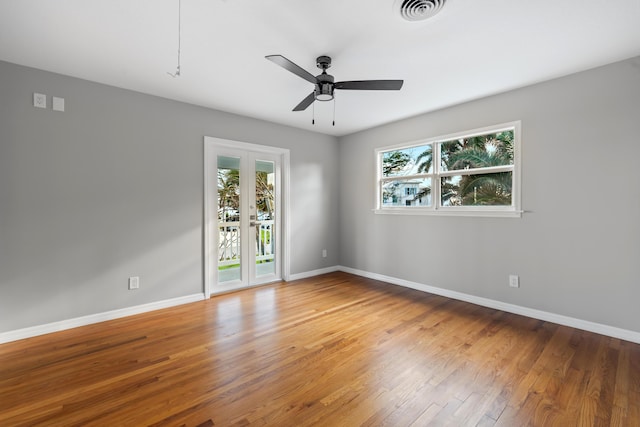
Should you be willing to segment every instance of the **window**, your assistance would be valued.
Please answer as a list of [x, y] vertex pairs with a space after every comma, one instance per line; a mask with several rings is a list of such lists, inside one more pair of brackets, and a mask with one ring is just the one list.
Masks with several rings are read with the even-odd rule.
[[520, 121], [489, 127], [376, 150], [376, 166], [378, 171], [376, 213], [429, 214], [494, 216], [520, 216]]

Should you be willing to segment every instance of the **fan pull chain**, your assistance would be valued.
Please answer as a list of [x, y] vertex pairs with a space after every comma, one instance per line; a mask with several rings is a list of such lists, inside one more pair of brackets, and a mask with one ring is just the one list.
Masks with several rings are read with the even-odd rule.
[[335, 95], [333, 101], [334, 101], [333, 108], [334, 106], [333, 111], [333, 126], [335, 126], [335, 118], [336, 104], [336, 100]]
[[178, 45], [177, 68], [175, 73], [173, 73], [168, 72], [166, 73], [175, 78], [180, 76], [181, 70], [180, 72], [181, 46], [181, 0], [178, 0], [179, 5], [178, 22]]
[[312, 105], [312, 125], [316, 124], [315, 123], [315, 100]]

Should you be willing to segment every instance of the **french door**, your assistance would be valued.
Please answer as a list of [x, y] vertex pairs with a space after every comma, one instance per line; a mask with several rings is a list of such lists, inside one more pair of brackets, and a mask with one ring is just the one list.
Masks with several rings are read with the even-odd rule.
[[282, 224], [283, 150], [257, 145], [206, 137], [205, 142], [205, 191], [207, 235], [205, 263], [207, 278], [204, 291], [213, 294], [272, 282], [282, 279]]

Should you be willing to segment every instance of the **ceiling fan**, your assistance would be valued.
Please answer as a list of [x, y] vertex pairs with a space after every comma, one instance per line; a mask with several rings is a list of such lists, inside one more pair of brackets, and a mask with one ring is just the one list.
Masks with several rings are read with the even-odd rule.
[[355, 90], [400, 90], [403, 84], [403, 80], [373, 80], [351, 81], [334, 82], [334, 77], [325, 71], [331, 66], [331, 58], [328, 56], [319, 56], [316, 61], [317, 66], [323, 72], [316, 77], [288, 59], [281, 55], [270, 55], [265, 58], [315, 85], [313, 92], [303, 99], [292, 111], [303, 111], [315, 101], [329, 101], [334, 99], [334, 89]]

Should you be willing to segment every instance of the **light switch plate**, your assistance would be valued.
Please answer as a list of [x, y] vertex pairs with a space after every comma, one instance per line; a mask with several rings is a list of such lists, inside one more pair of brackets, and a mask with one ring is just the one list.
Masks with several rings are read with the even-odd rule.
[[63, 112], [65, 111], [65, 98], [53, 97], [52, 100], [52, 107], [54, 111], [58, 111]]
[[46, 94], [34, 93], [33, 96], [33, 103], [34, 107], [41, 108], [45, 108], [46, 110]]

